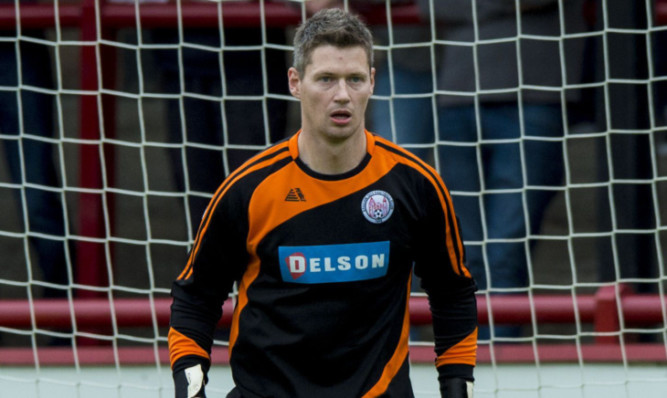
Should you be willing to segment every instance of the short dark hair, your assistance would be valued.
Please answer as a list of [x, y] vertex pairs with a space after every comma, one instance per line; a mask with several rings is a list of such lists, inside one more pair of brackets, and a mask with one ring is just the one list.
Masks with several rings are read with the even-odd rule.
[[302, 76], [315, 48], [324, 45], [331, 45], [337, 47], [347, 47], [360, 46], [366, 51], [369, 67], [373, 67], [373, 38], [371, 32], [358, 16], [338, 8], [332, 8], [318, 11], [297, 29], [294, 39], [294, 53], [293, 66]]

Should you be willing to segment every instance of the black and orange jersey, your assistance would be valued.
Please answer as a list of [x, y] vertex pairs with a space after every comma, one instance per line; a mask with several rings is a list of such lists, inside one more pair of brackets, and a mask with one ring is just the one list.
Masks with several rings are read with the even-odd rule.
[[230, 335], [230, 361], [236, 389], [244, 397], [413, 397], [409, 376], [408, 347], [410, 280], [413, 267], [428, 295], [432, 311], [435, 340], [435, 361], [441, 378], [456, 377], [471, 379], [475, 362], [477, 325], [474, 282], [464, 264], [464, 252], [450, 195], [435, 170], [395, 144], [367, 132], [367, 155], [358, 167], [340, 176], [323, 175], [310, 170], [298, 157], [297, 134], [253, 157], [226, 179], [214, 195], [204, 215], [186, 266], [172, 287], [173, 302], [169, 344], [173, 372], [200, 363], [208, 370], [213, 331], [221, 313], [221, 305], [237, 281], [238, 291]]

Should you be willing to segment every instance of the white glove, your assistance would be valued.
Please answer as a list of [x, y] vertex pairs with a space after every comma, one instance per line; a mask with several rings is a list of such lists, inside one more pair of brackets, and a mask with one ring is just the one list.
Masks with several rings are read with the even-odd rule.
[[199, 364], [186, 369], [185, 370], [185, 376], [188, 384], [187, 391], [187, 398], [198, 398], [203, 397], [203, 395], [199, 395], [202, 391], [205, 384], [204, 378], [204, 374], [200, 365]]

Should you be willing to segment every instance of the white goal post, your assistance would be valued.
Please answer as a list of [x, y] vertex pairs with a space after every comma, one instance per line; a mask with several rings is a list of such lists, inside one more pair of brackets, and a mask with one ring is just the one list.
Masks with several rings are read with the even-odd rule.
[[[666, 0], [510, 0], [487, 2], [460, 0], [449, 11], [437, 0], [343, 0], [341, 5], [360, 14], [375, 33], [376, 88], [367, 113], [368, 129], [398, 142], [434, 166], [443, 176], [463, 221], [467, 255], [478, 282], [479, 320], [485, 331], [479, 341], [476, 397], [635, 397], [658, 397], [667, 387], [667, 330], [667, 12]], [[287, 92], [286, 71], [290, 64], [294, 29], [308, 16], [306, 0], [0, 0], [0, 348], [0, 390], [31, 397], [66, 396], [173, 397], [167, 349], [170, 284], [183, 268], [202, 211], [218, 182], [251, 155], [297, 131], [299, 103]], [[425, 294], [415, 285], [411, 303], [411, 360], [419, 373], [434, 361], [429, 309]], [[227, 337], [234, 297], [226, 301], [212, 360], [226, 381]], [[520, 183], [503, 185], [492, 176], [515, 165]], [[417, 397], [438, 397], [437, 385], [414, 384]], [[209, 396], [225, 396], [228, 380], [212, 389]], [[498, 127], [510, 119], [517, 124], [506, 136]], [[502, 264], [518, 263], [517, 271], [503, 273]], [[497, 218], [515, 206], [514, 217]], [[449, 166], [456, 155], [467, 162]], [[519, 232], [503, 234], [514, 223]], [[507, 156], [493, 166], [492, 157]]]

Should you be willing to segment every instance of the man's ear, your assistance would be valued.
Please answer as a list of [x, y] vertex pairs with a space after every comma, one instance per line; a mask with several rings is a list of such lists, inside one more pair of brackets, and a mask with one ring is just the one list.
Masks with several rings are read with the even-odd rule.
[[293, 67], [288, 68], [288, 81], [290, 93], [296, 98], [300, 98], [300, 79], [299, 72]]
[[370, 90], [371, 94], [373, 94], [375, 83], [375, 78], [376, 70], [375, 68], [371, 68], [370, 71]]

